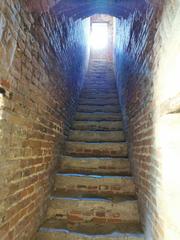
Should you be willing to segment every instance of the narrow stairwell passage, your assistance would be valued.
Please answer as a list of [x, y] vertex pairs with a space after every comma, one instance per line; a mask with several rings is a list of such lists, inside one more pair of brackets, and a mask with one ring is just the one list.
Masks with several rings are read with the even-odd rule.
[[118, 97], [111, 63], [94, 61], [90, 65], [85, 84], [80, 97], [77, 113], [67, 142], [65, 154], [62, 158], [60, 165], [59, 171], [56, 175], [56, 179], [53, 197], [51, 197], [46, 220], [37, 235], [37, 240], [63, 240], [98, 239], [137, 240], [144, 239], [144, 235], [142, 234], [138, 209], [134, 182], [130, 172], [130, 167], [128, 159], [128, 147], [123, 130], [122, 121], [118, 101]]

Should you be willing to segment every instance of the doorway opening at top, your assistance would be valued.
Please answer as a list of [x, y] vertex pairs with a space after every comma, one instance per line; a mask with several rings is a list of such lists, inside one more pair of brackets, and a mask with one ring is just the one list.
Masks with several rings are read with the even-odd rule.
[[99, 50], [107, 48], [108, 44], [108, 24], [103, 22], [102, 24], [102, 22], [98, 23], [99, 22], [95, 23], [97, 22], [93, 23], [92, 22], [91, 39], [91, 47], [96, 50]]
[[99, 14], [97, 14], [90, 17], [90, 30], [91, 28], [90, 35], [90, 59], [95, 59], [112, 61], [113, 57], [114, 39], [113, 40], [114, 33], [115, 27], [114, 29], [115, 23], [115, 18], [109, 15]]

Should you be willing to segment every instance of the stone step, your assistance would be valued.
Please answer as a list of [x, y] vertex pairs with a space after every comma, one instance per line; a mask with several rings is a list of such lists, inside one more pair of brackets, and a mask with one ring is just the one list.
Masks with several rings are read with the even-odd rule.
[[[99, 81], [106, 81], [115, 82], [115, 79], [113, 74], [111, 73], [106, 72], [108, 71], [102, 70], [104, 71], [100, 73], [100, 71], [98, 74], [93, 71], [95, 70], [93, 70], [89, 72], [88, 73], [86, 76], [86, 80], [88, 81], [94, 81], [92, 80], [96, 81], [98, 77]], [[86, 83], [86, 82], [85, 80], [85, 85]]]
[[101, 78], [102, 75], [103, 77], [107, 75], [107, 76], [111, 76], [112, 79], [110, 80], [114, 80], [114, 74], [112, 70], [113, 69], [108, 68], [107, 63], [105, 68], [104, 66], [101, 68], [99, 68], [99, 65], [94, 67], [94, 68], [91, 69], [90, 67], [88, 70], [87, 75], [91, 77], [91, 76], [96, 75], [97, 75]]
[[88, 70], [87, 74], [90, 78], [94, 76], [98, 76], [100, 79], [104, 79], [105, 76], [109, 76], [107, 77], [111, 76], [111, 79], [109, 79], [113, 81], [115, 79], [114, 76], [114, 72], [113, 74], [112, 69], [107, 68], [107, 64], [105, 69], [104, 65], [102, 68], [99, 68], [99, 66], [94, 66], [96, 67], [92, 69], [88, 69]]
[[90, 86], [92, 87], [88, 86], [90, 87], [85, 87], [82, 89], [82, 93], [90, 93], [90, 94], [94, 93], [92, 94], [97, 93], [102, 93], [100, 94], [104, 93], [111, 94], [109, 93], [116, 94], [117, 94], [117, 91], [115, 87], [114, 88], [110, 86], [106, 85], [108, 86], [101, 86], [95, 85], [97, 86]]
[[82, 234], [78, 232], [68, 231], [70, 230], [64, 229], [42, 227], [38, 233], [36, 237], [36, 240], [95, 240], [93, 239], [98, 240], [144, 240], [144, 234], [140, 233], [126, 233], [114, 232], [110, 234], [102, 234], [98, 235], [96, 234], [92, 235], [88, 234]]
[[119, 109], [119, 104], [118, 99], [104, 99], [104, 100], [100, 102], [101, 101], [97, 101], [97, 99], [90, 99], [84, 98], [80, 98], [79, 103], [81, 105], [90, 105], [95, 106], [93, 105], [98, 106], [103, 106], [110, 105], [117, 106]]
[[98, 121], [107, 120], [105, 121], [110, 120], [115, 120], [119, 121], [121, 120], [121, 116], [120, 113], [103, 112], [92, 112], [94, 113], [86, 112], [77, 112], [75, 116], [75, 120], [86, 120], [90, 121], [88, 120]]
[[75, 121], [73, 122], [72, 129], [81, 130], [122, 130], [123, 126], [122, 121], [104, 121], [100, 120], [102, 121]]
[[[94, 230], [96, 234], [98, 232], [96, 228], [98, 224], [104, 226], [106, 224], [113, 225], [111, 226], [116, 228], [111, 230], [127, 231], [129, 232], [134, 231], [133, 227], [134, 225], [137, 231], [137, 228], [140, 224], [140, 218], [139, 216], [137, 200], [128, 200], [116, 202], [102, 198], [73, 198], [55, 197], [51, 197], [49, 203], [49, 207], [47, 213], [47, 219], [53, 222], [56, 221], [56, 228], [61, 228], [61, 221], [65, 221], [67, 223], [73, 223], [81, 226], [81, 230], [86, 229], [85, 232], [89, 232], [88, 227], [92, 233]], [[46, 223], [44, 223], [44, 226], [47, 227]]]
[[126, 176], [130, 175], [130, 163], [127, 158], [108, 158], [98, 157], [100, 158], [92, 157], [78, 157], [66, 156], [62, 156], [62, 158], [60, 162], [60, 171], [66, 173], [80, 173], [91, 174], [112, 175], [122, 175]]
[[86, 89], [93, 87], [103, 87], [101, 88], [109, 87], [111, 89], [115, 89], [116, 91], [117, 87], [116, 89], [116, 85], [115, 81], [112, 81], [112, 80], [105, 77], [103, 78], [102, 79], [97, 77], [97, 78], [93, 80], [94, 79], [90, 79], [86, 80], [84, 85], [83, 86], [82, 91], [84, 88], [88, 88]]
[[92, 88], [100, 87], [104, 88], [108, 87], [109, 89], [113, 89], [117, 91], [116, 85], [115, 82], [108, 81], [107, 79], [103, 81], [102, 79], [100, 82], [100, 79], [96, 79], [95, 81], [87, 81], [85, 85], [84, 85], [82, 89], [87, 88], [85, 89]]
[[97, 175], [75, 174], [69, 174], [57, 173], [56, 175], [54, 193], [55, 196], [81, 197], [104, 197], [110, 199], [122, 199], [135, 198], [136, 196], [134, 180], [132, 177], [118, 176], [103, 176]]
[[86, 81], [84, 85], [83, 84], [83, 88], [87, 87], [96, 86], [100, 86], [105, 87], [103, 86], [108, 86], [112, 87], [116, 89], [116, 82], [111, 79], [108, 79], [108, 76], [106, 76], [102, 79], [98, 78], [94, 79], [94, 82], [93, 79], [86, 79]]
[[114, 79], [112, 79], [112, 76], [107, 74], [105, 74], [100, 77], [96, 74], [91, 75], [93, 76], [89, 76], [89, 78], [86, 77], [85, 81], [84, 86], [87, 86], [89, 84], [110, 84], [114, 86], [116, 86], [116, 83]]
[[99, 141], [108, 142], [116, 142], [125, 141], [124, 131], [92, 131], [74, 130], [70, 130], [69, 135], [69, 140], [72, 141], [78, 141], [95, 142], [101, 142]]
[[100, 83], [102, 84], [96, 83], [89, 83], [86, 85], [84, 85], [81, 91], [81, 93], [86, 92], [88, 92], [92, 94], [95, 92], [99, 92], [101, 94], [107, 93], [105, 94], [112, 93], [117, 94], [118, 92], [116, 86], [113, 85], [115, 84], [111, 85], [113, 84], [106, 82], [108, 83]]
[[[106, 81], [106, 80], [111, 82], [115, 82], [115, 79], [113, 74], [111, 73], [106, 72], [108, 71], [102, 70], [104, 71], [100, 73], [100, 71], [98, 74], [93, 71], [95, 70], [93, 70], [89, 72], [88, 73], [86, 76], [86, 80], [88, 81], [92, 81], [94, 80], [95, 81], [98, 77], [99, 81]], [[85, 83], [86, 85], [86, 82]]]
[[83, 90], [81, 93], [81, 96], [85, 96], [90, 97], [95, 96], [100, 98], [101, 97], [105, 97], [106, 95], [106, 98], [114, 98], [118, 96], [117, 93], [117, 91], [112, 91], [107, 88], [108, 89], [99, 89], [98, 91], [98, 88], [95, 92], [95, 90], [91, 90], [87, 91]]
[[94, 90], [99, 89], [99, 90], [101, 89], [105, 89], [112, 90], [117, 92], [116, 85], [113, 83], [103, 81], [105, 82], [100, 82], [96, 81], [98, 82], [92, 82], [86, 83], [82, 89], [82, 91], [85, 89], [89, 90], [90, 89], [96, 89]]
[[115, 81], [114, 74], [111, 72], [109, 72], [109, 69], [101, 68], [103, 69], [98, 69], [98, 70], [97, 72], [97, 67], [93, 69], [90, 69], [87, 74], [88, 78], [87, 78], [88, 80], [92, 79], [93, 81], [94, 77], [98, 77], [101, 80], [103, 80], [107, 78], [110, 81]]
[[119, 106], [117, 105], [101, 105], [103, 106], [95, 105], [97, 106], [93, 105], [95, 106], [87, 105], [79, 105], [78, 108], [78, 112], [87, 112], [91, 113], [96, 112], [104, 112], [119, 113], [120, 111]]
[[97, 156], [108, 157], [127, 157], [128, 153], [128, 147], [126, 142], [115, 143], [111, 142], [92, 143], [86, 142], [77, 142], [67, 141], [66, 144], [66, 152], [68, 155], [79, 156], [92, 156], [99, 157]]
[[99, 99], [97, 95], [94, 97], [90, 97], [86, 95], [85, 96], [81, 96], [79, 100], [81, 103], [82, 101], [84, 105], [85, 101], [90, 101], [90, 104], [92, 101], [92, 103], [96, 102], [96, 105], [103, 105], [110, 104], [114, 104], [114, 102], [118, 105], [119, 105], [119, 101], [118, 96], [117, 96], [113, 98], [109, 98], [105, 97], [103, 98], [99, 97]]
[[80, 98], [84, 98], [95, 99], [100, 99], [102, 101], [105, 99], [118, 99], [118, 94], [116, 93], [99, 93], [101, 92], [97, 93], [88, 93], [82, 92], [80, 96]]

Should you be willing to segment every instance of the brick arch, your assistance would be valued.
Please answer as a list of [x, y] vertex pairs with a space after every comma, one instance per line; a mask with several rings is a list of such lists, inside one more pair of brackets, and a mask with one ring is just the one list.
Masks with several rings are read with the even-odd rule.
[[137, 9], [141, 11], [143, 11], [146, 9], [148, 0], [129, 0], [131, 1], [123, 0], [85, 0], [87, 1], [81, 0], [38, 0], [40, 1], [34, 0], [27, 1], [28, 10], [33, 11], [49, 11], [49, 10], [58, 16], [63, 15], [74, 18], [74, 19], [85, 18], [90, 16], [94, 14], [106, 14], [118, 17], [122, 17], [126, 18]]

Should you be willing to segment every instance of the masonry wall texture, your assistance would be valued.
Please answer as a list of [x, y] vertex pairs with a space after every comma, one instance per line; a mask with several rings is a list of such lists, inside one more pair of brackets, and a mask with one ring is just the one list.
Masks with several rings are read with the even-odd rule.
[[[110, 0], [103, 1], [89, 0], [78, 6], [79, 1], [70, 0], [70, 5], [66, 4], [68, 0], [54, 0], [28, 1], [29, 5], [27, 10], [23, 0], [1, 0], [0, 5], [0, 141], [0, 159], [1, 163], [0, 176], [0, 235], [2, 240], [15, 240], [31, 239], [42, 220], [46, 210], [47, 198], [51, 190], [56, 163], [63, 151], [63, 142], [71, 122], [87, 65], [88, 57], [87, 34], [89, 30], [89, 21], [76, 20], [97, 13], [106, 13], [120, 18], [116, 23], [115, 68], [121, 108], [130, 146], [129, 155], [137, 186], [142, 220], [147, 240], [169, 240], [180, 239], [179, 228], [179, 177], [179, 138], [176, 134], [180, 131], [179, 126], [179, 52], [180, 6], [178, 0], [150, 1], [152, 3], [145, 12], [148, 1], [129, 1], [117, 0], [107, 6]], [[54, 11], [44, 13], [41, 8], [48, 10], [52, 5]], [[61, 14], [65, 12], [66, 17]], [[58, 16], [53, 16], [53, 12]]]
[[1, 240], [30, 239], [36, 231], [43, 218], [46, 208], [47, 198], [51, 190], [56, 163], [63, 151], [63, 143], [76, 107], [76, 101], [83, 82], [83, 76], [86, 70], [88, 58], [88, 48], [86, 43], [89, 26], [88, 20], [83, 22], [80, 20], [74, 22], [70, 19], [63, 17], [58, 21], [51, 13], [44, 13], [40, 15], [27, 12], [22, 1], [1, 0], [0, 5], [0, 118], [0, 140], [1, 144], [0, 149], [0, 180], [1, 184], [0, 189], [0, 236]]
[[[177, 186], [179, 182], [175, 169], [178, 165], [177, 160], [179, 155], [177, 142], [179, 142], [176, 131], [179, 132], [178, 123], [179, 117], [178, 113], [179, 105], [179, 82], [177, 79], [178, 72], [177, 67], [179, 48], [179, 28], [180, 24], [179, 19], [179, 5], [178, 1], [164, 1], [163, 5], [160, 5], [155, 8], [150, 5], [145, 15], [141, 14], [137, 11], [126, 20], [120, 19], [116, 21], [116, 41], [114, 57], [117, 82], [121, 107], [129, 141], [130, 147], [129, 155], [138, 190], [139, 204], [140, 209], [145, 232], [145, 239], [151, 240], [170, 239], [179, 239], [177, 221], [177, 217], [173, 208], [179, 200], [178, 195], [179, 191]], [[174, 167], [171, 166], [170, 161], [173, 158]], [[174, 117], [167, 113], [174, 113]], [[172, 178], [172, 172], [176, 175]], [[170, 174], [168, 170], [173, 169]]]

